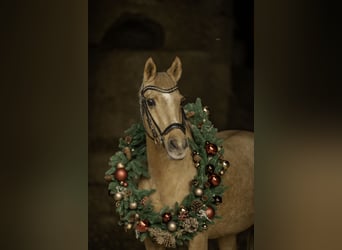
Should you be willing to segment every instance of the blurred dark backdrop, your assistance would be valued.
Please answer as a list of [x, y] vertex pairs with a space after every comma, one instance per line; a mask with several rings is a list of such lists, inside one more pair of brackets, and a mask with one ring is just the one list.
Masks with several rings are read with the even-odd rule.
[[[133, 123], [139, 121], [139, 110], [137, 93], [141, 83], [144, 64], [149, 55], [153, 57], [159, 71], [164, 71], [169, 67], [175, 56], [179, 56], [183, 65], [183, 73], [179, 85], [181, 92], [186, 96], [188, 101], [194, 101], [196, 97], [200, 97], [203, 104], [209, 106], [212, 121], [219, 130], [230, 129], [242, 129], [254, 131], [253, 119], [253, 0], [175, 0], [171, 1], [161, 0], [89, 0], [89, 167], [89, 249], [144, 249], [143, 245], [134, 239], [134, 233], [126, 233], [118, 226], [112, 198], [107, 195], [107, 185], [103, 180], [104, 173], [108, 168], [108, 159], [117, 150], [117, 139], [123, 135], [123, 131]], [[239, 249], [247, 249], [248, 239], [252, 233], [252, 229], [239, 235]], [[215, 241], [211, 241], [209, 248], [213, 250], [217, 248]]]

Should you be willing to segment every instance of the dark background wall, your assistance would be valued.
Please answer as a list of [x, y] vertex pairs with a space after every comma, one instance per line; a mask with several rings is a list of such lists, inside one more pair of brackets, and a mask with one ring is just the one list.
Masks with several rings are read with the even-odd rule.
[[[108, 168], [108, 159], [116, 151], [117, 139], [123, 135], [123, 131], [133, 123], [139, 121], [139, 110], [137, 93], [141, 83], [144, 64], [149, 55], [153, 57], [159, 71], [164, 71], [168, 68], [175, 56], [179, 56], [183, 64], [183, 74], [179, 84], [181, 92], [192, 102], [197, 97], [201, 98], [203, 104], [209, 106], [211, 113], [211, 119], [219, 130], [230, 129], [240, 129], [253, 130], [253, 0], [176, 0], [172, 1], [160, 0], [89, 0], [89, 172], [89, 249], [143, 249], [143, 245], [135, 240], [133, 233], [126, 233], [116, 225], [117, 221], [112, 198], [107, 196], [107, 185], [103, 180], [104, 173]], [[243, 233], [240, 237], [240, 249], [245, 246]], [[210, 249], [216, 249], [215, 242], [211, 242]]]

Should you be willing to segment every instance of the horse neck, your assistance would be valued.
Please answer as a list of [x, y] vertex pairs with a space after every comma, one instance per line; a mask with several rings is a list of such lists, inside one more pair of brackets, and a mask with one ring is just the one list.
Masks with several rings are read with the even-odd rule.
[[147, 150], [147, 156], [149, 172], [150, 176], [150, 180], [152, 187], [156, 189], [156, 193], [159, 194], [159, 198], [163, 205], [172, 206], [176, 201], [180, 203], [189, 192], [189, 188], [190, 182], [196, 174], [196, 170], [193, 163], [190, 148], [188, 153], [183, 160], [173, 160], [169, 158], [165, 149], [162, 145], [156, 144], [148, 137], [146, 142]]

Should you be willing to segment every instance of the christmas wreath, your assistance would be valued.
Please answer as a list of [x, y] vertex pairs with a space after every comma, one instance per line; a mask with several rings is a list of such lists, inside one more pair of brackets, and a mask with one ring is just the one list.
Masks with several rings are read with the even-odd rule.
[[199, 97], [195, 103], [185, 104], [184, 109], [185, 115], [190, 123], [193, 139], [188, 141], [192, 152], [194, 166], [197, 170], [197, 174], [189, 184], [189, 193], [180, 204], [175, 203], [173, 207], [165, 207], [156, 212], [148, 198], [155, 190], [143, 190], [138, 188], [139, 180], [144, 177], [149, 178], [146, 151], [145, 130], [142, 123], [135, 124], [125, 131], [126, 136], [119, 139], [119, 150], [109, 160], [110, 169], [105, 174], [105, 179], [108, 183], [108, 194], [114, 197], [116, 212], [120, 215], [119, 225], [124, 226], [125, 230], [135, 230], [136, 237], [142, 241], [148, 236], [155, 242], [166, 247], [174, 247], [186, 244], [198, 233], [204, 230], [218, 218], [215, 212], [218, 206], [222, 201], [222, 196], [226, 188], [221, 183], [221, 177], [229, 167], [229, 162], [223, 159], [223, 153], [222, 140], [216, 137], [217, 130], [208, 118], [209, 112], [208, 107], [203, 107]]

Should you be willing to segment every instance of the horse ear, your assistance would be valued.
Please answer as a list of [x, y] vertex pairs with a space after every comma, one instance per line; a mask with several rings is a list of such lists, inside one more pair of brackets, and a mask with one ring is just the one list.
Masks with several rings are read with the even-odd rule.
[[179, 57], [176, 56], [171, 66], [167, 71], [167, 72], [177, 83], [180, 78], [182, 73], [182, 65], [180, 60]]
[[156, 72], [157, 74], [156, 66], [152, 58], [150, 56], [145, 63], [144, 74], [143, 81], [145, 82], [152, 81], [156, 76]]

